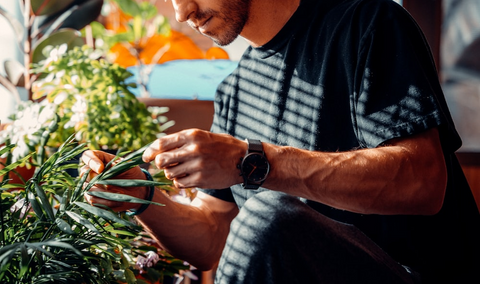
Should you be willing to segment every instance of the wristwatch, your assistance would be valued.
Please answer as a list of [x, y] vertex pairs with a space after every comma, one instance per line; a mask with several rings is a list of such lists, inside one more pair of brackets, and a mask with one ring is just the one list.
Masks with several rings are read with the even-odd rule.
[[270, 169], [270, 165], [265, 155], [261, 141], [257, 140], [250, 139], [246, 139], [248, 145], [248, 149], [246, 153], [238, 167], [240, 170], [244, 180], [243, 187], [245, 189], [258, 189], [262, 185], [266, 178], [268, 174]]

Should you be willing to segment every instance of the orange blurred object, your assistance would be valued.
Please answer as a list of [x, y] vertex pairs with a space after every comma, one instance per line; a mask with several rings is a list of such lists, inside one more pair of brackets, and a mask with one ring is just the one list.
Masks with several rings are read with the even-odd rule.
[[[205, 54], [191, 39], [179, 32], [172, 30], [168, 36], [159, 34], [151, 37], [145, 44], [141, 44], [137, 48], [140, 52], [140, 59], [143, 64], [162, 63], [172, 60], [183, 59], [205, 59]], [[114, 62], [126, 68], [137, 64], [137, 59], [128, 49], [125, 45], [120, 43], [115, 45], [110, 49], [110, 53], [114, 55]], [[169, 45], [168, 49], [157, 62], [151, 62], [157, 52], [167, 45]]]
[[[134, 48], [138, 54], [142, 64], [160, 64], [170, 60], [187, 59], [229, 59], [228, 53], [220, 47], [211, 47], [206, 52], [197, 46], [193, 40], [182, 33], [172, 29], [168, 35], [158, 34], [154, 35], [149, 38], [145, 38], [135, 45], [132, 43], [128, 44], [116, 43], [110, 50], [114, 62], [126, 68], [132, 66], [138, 65], [138, 58], [128, 50]], [[121, 33], [126, 31], [126, 27], [129, 21], [132, 17], [125, 14], [113, 3], [111, 12], [105, 18], [105, 28], [116, 33]], [[166, 50], [159, 60], [157, 54], [164, 46]], [[151, 61], [156, 58], [155, 62]]]
[[229, 59], [229, 56], [227, 52], [223, 49], [215, 46], [208, 49], [205, 54], [205, 59], [215, 60], [216, 59]]

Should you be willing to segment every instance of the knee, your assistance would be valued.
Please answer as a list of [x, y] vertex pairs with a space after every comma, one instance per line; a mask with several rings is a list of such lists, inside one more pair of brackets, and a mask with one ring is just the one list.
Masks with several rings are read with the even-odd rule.
[[279, 232], [293, 226], [297, 226], [301, 220], [305, 217], [306, 211], [310, 210], [307, 205], [302, 202], [297, 198], [283, 193], [272, 191], [264, 191], [254, 196], [247, 200], [237, 216], [233, 221], [231, 225], [231, 232], [237, 234], [257, 240], [267, 237], [272, 237], [279, 236]]

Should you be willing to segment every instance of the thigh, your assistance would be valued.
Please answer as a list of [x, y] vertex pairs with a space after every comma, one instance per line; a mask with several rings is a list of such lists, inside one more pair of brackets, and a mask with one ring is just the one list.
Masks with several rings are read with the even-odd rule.
[[248, 200], [232, 223], [231, 228], [217, 272], [216, 283], [220, 284], [241, 283], [255, 284], [282, 283], [370, 283], [413, 283], [411, 274], [389, 256], [380, 248], [355, 227], [332, 220], [315, 211], [296, 198], [277, 192], [267, 191], [258, 194]]

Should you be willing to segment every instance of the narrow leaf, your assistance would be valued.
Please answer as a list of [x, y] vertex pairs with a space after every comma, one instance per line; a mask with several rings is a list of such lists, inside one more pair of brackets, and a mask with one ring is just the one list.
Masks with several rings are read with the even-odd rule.
[[160, 206], [166, 206], [163, 204], [154, 202], [146, 200], [133, 197], [129, 195], [121, 194], [117, 193], [105, 192], [92, 191], [87, 194], [94, 196], [105, 199], [114, 201], [125, 202], [133, 203], [148, 204], [152, 204]]
[[78, 223], [84, 226], [90, 230], [96, 233], [100, 233], [97, 229], [92, 223], [82, 216], [74, 212], [70, 211], [66, 211], [65, 213], [71, 218]]
[[42, 208], [38, 202], [34, 194], [30, 192], [27, 193], [28, 200], [32, 206], [33, 210], [40, 220], [44, 219], [44, 216]]
[[21, 159], [16, 162], [9, 165], [4, 168], [5, 169], [0, 170], [0, 177], [8, 172], [12, 171], [14, 169], [18, 166], [24, 163], [30, 158], [32, 154], [30, 154], [25, 157]]
[[77, 202], [74, 202], [76, 205], [93, 214], [101, 217], [107, 220], [113, 221], [129, 227], [137, 227], [136, 225], [132, 223], [120, 218], [112, 212], [96, 207], [90, 205], [85, 203], [76, 201]]
[[30, 257], [29, 257], [26, 246], [22, 244], [21, 249], [21, 268], [19, 273], [19, 277], [22, 278], [24, 274], [28, 271]]
[[55, 224], [56, 222], [58, 228], [62, 231], [68, 234], [72, 235], [76, 234], [75, 233], [72, 229], [70, 225], [64, 220], [59, 218], [58, 217], [55, 221]]
[[0, 149], [0, 156], [9, 151], [16, 146], [13, 144], [10, 145], [6, 146]]
[[20, 243], [14, 243], [0, 248], [0, 266], [2, 266], [6, 265], [16, 252], [22, 244]]
[[[51, 247], [57, 247], [67, 249], [72, 251], [78, 255], [83, 256], [81, 252], [71, 245], [67, 243], [60, 241], [45, 241], [47, 242], [30, 243], [26, 243], [26, 245], [32, 247], [41, 251], [45, 253], [45, 251], [43, 248], [44, 246]], [[52, 254], [50, 253], [49, 253], [50, 255]]]
[[146, 180], [139, 180], [119, 179], [108, 179], [104, 180], [101, 180], [96, 182], [97, 184], [110, 185], [118, 186], [123, 187], [131, 187], [152, 186], [169, 185], [169, 183]]
[[33, 181], [37, 195], [40, 199], [41, 202], [43, 206], [44, 211], [46, 212], [49, 219], [53, 221], [55, 217], [54, 216], [53, 210], [49, 201], [42, 187], [35, 181]]
[[128, 231], [120, 230], [111, 230], [110, 233], [121, 235], [135, 237], [138, 235], [136, 234]]

